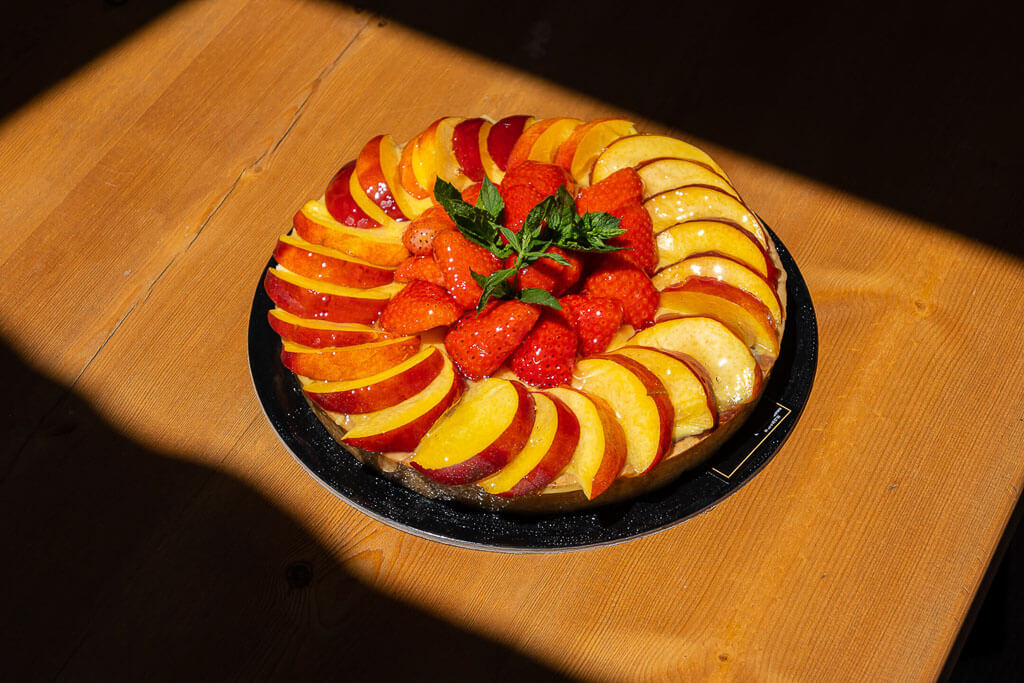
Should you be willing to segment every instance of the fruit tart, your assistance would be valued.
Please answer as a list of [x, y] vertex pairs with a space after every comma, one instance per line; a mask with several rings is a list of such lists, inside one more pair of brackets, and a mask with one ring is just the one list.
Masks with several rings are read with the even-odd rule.
[[424, 495], [509, 512], [552, 512], [622, 500], [662, 485], [703, 461], [736, 430], [755, 405], [778, 354], [786, 319], [785, 275], [769, 233], [737, 193], [725, 171], [705, 152], [675, 137], [640, 133], [631, 122], [616, 117], [589, 121], [520, 115], [494, 119], [443, 117], [401, 146], [388, 134], [374, 137], [331, 179], [322, 198], [307, 202], [295, 215], [291, 232], [280, 237], [263, 285], [275, 305], [268, 322], [282, 339], [281, 360], [300, 384], [312, 411], [347, 451], [385, 476]]

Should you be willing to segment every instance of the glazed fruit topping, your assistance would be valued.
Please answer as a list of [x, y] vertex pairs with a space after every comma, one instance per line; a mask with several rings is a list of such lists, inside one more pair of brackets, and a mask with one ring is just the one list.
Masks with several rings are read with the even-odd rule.
[[445, 346], [451, 358], [463, 376], [474, 380], [481, 379], [494, 373], [529, 333], [540, 316], [539, 307], [510, 299], [509, 301], [493, 302], [481, 312], [474, 312], [463, 317], [445, 336]]
[[607, 349], [612, 338], [622, 324], [624, 310], [617, 299], [585, 295], [570, 295], [560, 299], [563, 315], [579, 338], [579, 349], [582, 355], [601, 353]]
[[571, 381], [573, 367], [575, 362], [578, 343], [577, 335], [563, 317], [553, 310], [545, 309], [538, 322], [515, 350], [511, 357], [510, 366], [520, 379], [539, 388], [548, 388]]
[[419, 280], [412, 283], [397, 294], [382, 311], [379, 321], [381, 328], [385, 331], [403, 335], [415, 334], [440, 326], [449, 325], [457, 321], [465, 309], [455, 301], [444, 288], [429, 282]]

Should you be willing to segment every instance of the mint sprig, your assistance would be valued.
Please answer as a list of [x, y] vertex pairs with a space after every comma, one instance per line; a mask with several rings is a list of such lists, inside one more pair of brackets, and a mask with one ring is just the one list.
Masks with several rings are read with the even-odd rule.
[[505, 299], [514, 298], [529, 303], [541, 304], [560, 310], [561, 306], [556, 298], [546, 290], [534, 288], [519, 289], [519, 270], [545, 257], [566, 266], [570, 263], [560, 254], [547, 252], [553, 246], [568, 251], [591, 252], [610, 252], [623, 248], [608, 244], [608, 240], [624, 233], [618, 219], [606, 213], [591, 212], [579, 217], [575, 202], [564, 186], [535, 206], [528, 214], [520, 231], [515, 233], [502, 225], [505, 204], [495, 185], [489, 179], [484, 178], [476, 205], [468, 204], [452, 184], [438, 177], [434, 190], [435, 198], [467, 239], [488, 250], [503, 261], [514, 253], [516, 257], [512, 267], [499, 270], [487, 276], [470, 272], [483, 291], [477, 306], [479, 312], [491, 298]]

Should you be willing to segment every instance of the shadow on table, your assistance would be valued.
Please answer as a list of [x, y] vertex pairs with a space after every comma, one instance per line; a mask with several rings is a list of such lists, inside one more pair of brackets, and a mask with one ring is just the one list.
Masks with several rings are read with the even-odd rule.
[[[256, 680], [452, 680], [473, 671], [494, 679], [561, 680], [559, 675], [520, 653], [384, 595], [361, 583], [299, 524], [245, 484], [229, 476], [188, 462], [188, 454], [156, 453], [113, 429], [80, 398], [29, 368], [0, 341], [0, 425], [5, 435], [27, 434], [29, 438], [3, 444], [0, 465], [0, 528], [5, 560], [0, 566], [0, 659], [5, 680], [189, 680]], [[385, 559], [371, 550], [350, 560], [369, 572]], [[46, 411], [28, 409], [48, 396], [53, 407]]]

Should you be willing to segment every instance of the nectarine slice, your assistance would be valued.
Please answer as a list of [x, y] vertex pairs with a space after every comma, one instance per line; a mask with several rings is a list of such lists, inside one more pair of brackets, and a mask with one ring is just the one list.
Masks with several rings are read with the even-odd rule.
[[371, 342], [392, 336], [380, 330], [360, 323], [335, 323], [319, 320], [301, 318], [279, 308], [275, 308], [268, 312], [268, 321], [273, 329], [284, 339], [304, 346], [316, 348], [344, 346]]
[[660, 232], [656, 237], [659, 261], [658, 270], [697, 254], [715, 251], [743, 263], [767, 279], [775, 273], [775, 268], [765, 250], [756, 240], [751, 233], [734, 224], [719, 220], [694, 220], [674, 225]]
[[706, 165], [686, 159], [672, 158], [653, 159], [638, 166], [636, 170], [644, 184], [644, 197], [647, 198], [664, 191], [684, 186], [697, 184], [711, 186], [738, 198], [739, 196], [731, 185]]
[[779, 339], [778, 330], [768, 308], [754, 296], [727, 283], [716, 279], [703, 277], [689, 277], [681, 283], [662, 292], [657, 318], [663, 314], [700, 315], [714, 318], [724, 323], [740, 336], [754, 354], [763, 370], [771, 366], [779, 352]]
[[471, 483], [493, 474], [502, 468], [526, 446], [533, 427], [535, 416], [535, 402], [531, 393], [519, 382], [496, 378], [488, 378], [472, 387], [454, 409], [441, 417], [422, 439], [410, 464], [425, 475], [443, 484], [454, 485]]
[[377, 373], [358, 379], [346, 381], [330, 381], [309, 383], [303, 388], [310, 399], [328, 411], [351, 414], [372, 412], [398, 404], [423, 390], [439, 375], [444, 365], [443, 353], [436, 347], [426, 347], [398, 364]]
[[327, 210], [323, 200], [313, 200], [306, 203], [294, 216], [293, 225], [298, 236], [308, 242], [325, 246], [345, 253], [373, 264], [383, 266], [396, 266], [408, 257], [409, 253], [401, 241], [407, 223], [392, 222], [375, 229], [362, 229], [344, 225], [333, 218]]
[[559, 118], [549, 118], [534, 121], [522, 131], [508, 155], [505, 170], [507, 171], [513, 167], [529, 159], [529, 155], [533, 146], [542, 134], [553, 125], [563, 119]]
[[379, 266], [334, 249], [308, 242], [295, 235], [282, 235], [273, 255], [277, 262], [289, 270], [305, 277], [344, 286], [360, 288], [370, 288], [387, 284], [393, 281], [395, 268]]
[[596, 160], [591, 171], [591, 184], [597, 183], [618, 170], [628, 167], [634, 167], [651, 160], [661, 158], [679, 158], [698, 162], [706, 165], [728, 182], [728, 177], [718, 164], [704, 151], [691, 144], [675, 138], [657, 135], [638, 134], [620, 138], [609, 144]]
[[[363, 179], [359, 175], [357, 162], [357, 166], [354, 170], [350, 178], [350, 190], [353, 200], [359, 208], [373, 220], [381, 225], [385, 225], [396, 220], [391, 217], [367, 195]], [[398, 205], [394, 205], [396, 209]], [[393, 198], [391, 202], [393, 205]]]
[[589, 185], [590, 170], [597, 158], [610, 143], [620, 138], [637, 133], [634, 124], [628, 120], [615, 118], [606, 118], [592, 121], [575, 129], [572, 135], [560, 147], [554, 161], [571, 173], [581, 186]]
[[626, 459], [626, 438], [622, 427], [610, 406], [603, 399], [566, 387], [555, 387], [544, 392], [564, 402], [577, 418], [580, 429], [580, 437], [572, 458], [564, 470], [575, 478], [588, 499], [592, 499], [604, 492], [622, 472]]
[[461, 117], [447, 117], [438, 124], [435, 135], [437, 176], [449, 182], [461, 191], [473, 182], [464, 172], [455, 155], [454, 145], [454, 128], [465, 120]]
[[783, 313], [780, 300], [775, 288], [763, 277], [743, 264], [723, 256], [711, 254], [704, 254], [690, 257], [657, 272], [652, 279], [652, 283], [661, 291], [692, 277], [710, 278], [722, 281], [750, 294], [765, 305], [771, 313], [772, 318], [776, 327], [781, 327], [783, 320]]
[[383, 452], [412, 452], [426, 433], [435, 422], [460, 396], [464, 387], [462, 380], [455, 373], [451, 363], [445, 356], [443, 368], [437, 377], [423, 390], [398, 404], [384, 409], [364, 414], [346, 415], [331, 412], [331, 417], [347, 430], [342, 442], [365, 450]]
[[671, 445], [674, 420], [674, 410], [665, 387], [655, 375], [631, 358], [608, 355], [583, 358], [576, 365], [573, 372], [572, 386], [589, 395], [603, 398], [613, 410], [624, 431], [627, 448], [627, 465], [637, 474], [644, 473], [659, 462]]
[[757, 395], [761, 385], [762, 373], [748, 346], [731, 330], [721, 322], [712, 318], [694, 316], [661, 321], [633, 336], [628, 345], [647, 346], [683, 353], [695, 359], [707, 372], [711, 378], [720, 419], [725, 419], [737, 408]]
[[[502, 176], [508, 167], [508, 162], [512, 151], [524, 131], [533, 125], [536, 121], [533, 117], [526, 115], [514, 115], [500, 119], [495, 123], [488, 135], [485, 149], [486, 153], [494, 162]], [[490, 179], [496, 184], [500, 183], [501, 178], [495, 178], [489, 174]]]
[[291, 272], [279, 266], [268, 270], [264, 283], [265, 290], [279, 308], [302, 318], [325, 320], [333, 322], [373, 323], [389, 300], [406, 285], [399, 282], [366, 289], [347, 287], [310, 279]]
[[559, 148], [572, 134], [575, 129], [583, 124], [582, 120], [571, 118], [560, 118], [550, 125], [537, 138], [528, 152], [527, 159], [544, 163], [554, 163], [555, 157]]
[[555, 479], [570, 461], [579, 439], [579, 424], [574, 414], [560, 400], [541, 393], [533, 393], [536, 414], [533, 427], [526, 446], [501, 470], [477, 483], [488, 493], [505, 497], [524, 495], [542, 488]]
[[411, 336], [340, 347], [311, 348], [288, 341], [282, 341], [282, 363], [296, 374], [316, 380], [354, 380], [370, 376], [392, 368], [416, 353], [421, 345], [419, 337]]
[[645, 200], [644, 205], [651, 216], [655, 235], [678, 223], [693, 220], [718, 219], [729, 221], [748, 231], [762, 247], [767, 248], [766, 235], [759, 221], [747, 207], [734, 197], [716, 188], [700, 185], [691, 185], [662, 192]]
[[[366, 143], [358, 156], [354, 173], [358, 178], [364, 194], [392, 220], [409, 220], [410, 217], [403, 212], [392, 190], [392, 174], [400, 159], [397, 145], [390, 135], [378, 135]], [[385, 168], [385, 155], [387, 159], [387, 168]]]
[[705, 370], [693, 359], [683, 354], [650, 347], [628, 346], [616, 350], [614, 354], [628, 357], [642, 365], [659, 379], [665, 387], [674, 409], [674, 421], [673, 438], [677, 440], [690, 436], [701, 434], [715, 427], [717, 423], [717, 411], [711, 381]]

